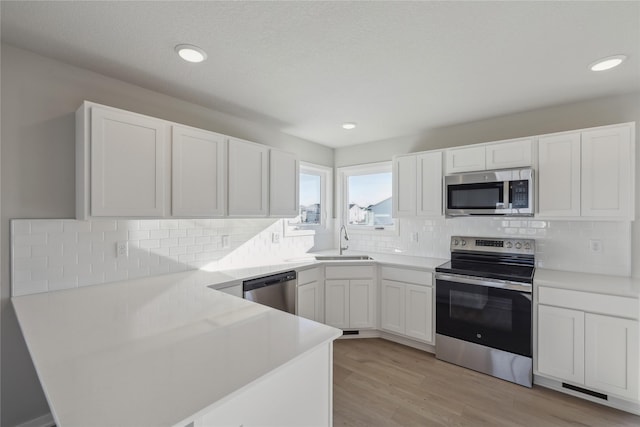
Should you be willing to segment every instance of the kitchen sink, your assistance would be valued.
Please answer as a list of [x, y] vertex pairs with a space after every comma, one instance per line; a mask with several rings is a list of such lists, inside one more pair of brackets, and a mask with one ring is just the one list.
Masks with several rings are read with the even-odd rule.
[[340, 261], [349, 261], [372, 260], [374, 259], [367, 255], [334, 255], [332, 256], [315, 256], [315, 259], [321, 261], [333, 261], [331, 260]]

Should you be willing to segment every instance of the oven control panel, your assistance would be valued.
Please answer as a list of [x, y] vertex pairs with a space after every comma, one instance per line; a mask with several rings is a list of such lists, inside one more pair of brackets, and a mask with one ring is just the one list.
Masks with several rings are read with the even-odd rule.
[[500, 253], [529, 254], [533, 255], [535, 252], [535, 239], [503, 238], [469, 237], [467, 236], [452, 236], [451, 239], [450, 249], [452, 252], [461, 251], [487, 252]]

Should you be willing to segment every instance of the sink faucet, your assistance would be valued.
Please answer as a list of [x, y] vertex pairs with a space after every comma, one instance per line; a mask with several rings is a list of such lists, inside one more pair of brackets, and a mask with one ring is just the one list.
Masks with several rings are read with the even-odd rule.
[[346, 227], [343, 223], [339, 231], [339, 240], [340, 238], [339, 245], [339, 254], [342, 255], [344, 250], [348, 250], [348, 245], [343, 247], [342, 244], [342, 233], [344, 230], [344, 237], [345, 241], [349, 241], [349, 238]]

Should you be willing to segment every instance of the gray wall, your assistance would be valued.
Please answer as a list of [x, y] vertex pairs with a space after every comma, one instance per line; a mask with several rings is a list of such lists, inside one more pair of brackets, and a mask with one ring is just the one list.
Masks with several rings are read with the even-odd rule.
[[[640, 167], [640, 92], [614, 96], [530, 111], [475, 122], [428, 130], [421, 134], [390, 140], [379, 141], [366, 144], [335, 149], [335, 167], [390, 160], [393, 155], [492, 141], [612, 124], [635, 121], [637, 125], [636, 134], [636, 169]], [[632, 265], [633, 275], [640, 278], [640, 221], [634, 221], [632, 225]], [[636, 176], [636, 217], [640, 216], [640, 171]]]
[[[276, 129], [258, 125], [242, 119], [217, 112], [193, 104], [46, 58], [5, 44], [1, 51], [2, 130], [1, 137], [2, 162], [1, 229], [2, 236], [8, 236], [9, 218], [71, 218], [75, 216], [74, 135], [74, 113], [84, 99], [250, 140], [298, 153], [301, 160], [333, 167], [333, 149], [281, 133]], [[50, 412], [45, 399], [20, 332], [10, 300], [8, 237], [2, 240], [1, 285], [0, 289], [1, 323], [1, 426], [11, 426]]]

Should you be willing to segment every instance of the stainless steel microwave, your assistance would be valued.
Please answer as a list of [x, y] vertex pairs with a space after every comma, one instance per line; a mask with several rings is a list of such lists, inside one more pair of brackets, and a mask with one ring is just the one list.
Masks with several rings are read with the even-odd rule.
[[487, 215], [522, 216], [534, 216], [534, 173], [532, 169], [510, 169], [490, 171], [454, 174], [446, 176], [444, 181], [445, 215], [450, 216]]

